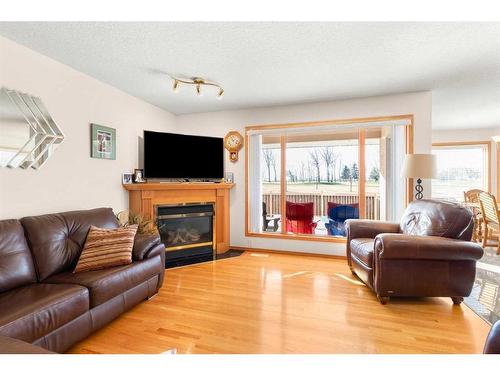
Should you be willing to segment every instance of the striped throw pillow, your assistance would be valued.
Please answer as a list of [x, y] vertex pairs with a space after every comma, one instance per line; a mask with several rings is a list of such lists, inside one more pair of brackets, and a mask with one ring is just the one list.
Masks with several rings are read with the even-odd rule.
[[75, 269], [73, 273], [102, 269], [115, 266], [130, 264], [132, 261], [132, 252], [135, 236], [138, 227], [136, 224], [116, 229], [105, 229], [91, 226], [83, 249]]

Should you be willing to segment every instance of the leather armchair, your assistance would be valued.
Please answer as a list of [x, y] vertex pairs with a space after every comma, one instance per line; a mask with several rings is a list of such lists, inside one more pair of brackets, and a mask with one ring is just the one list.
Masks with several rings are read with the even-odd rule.
[[347, 259], [350, 270], [375, 291], [381, 303], [386, 304], [390, 297], [451, 297], [455, 304], [460, 304], [465, 296], [470, 294], [475, 276], [476, 261], [482, 257], [484, 251], [478, 244], [469, 242], [472, 236], [473, 220], [470, 210], [458, 204], [450, 202], [427, 200], [411, 202], [399, 223], [392, 223], [364, 220], [347, 220]]
[[486, 340], [486, 341], [483, 353], [486, 354], [500, 354], [500, 321], [497, 321], [492, 327]]

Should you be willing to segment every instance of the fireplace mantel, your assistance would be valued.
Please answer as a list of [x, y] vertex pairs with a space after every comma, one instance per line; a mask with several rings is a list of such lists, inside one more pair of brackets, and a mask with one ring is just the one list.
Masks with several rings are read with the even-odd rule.
[[216, 250], [218, 255], [229, 250], [230, 238], [230, 217], [229, 202], [230, 190], [235, 185], [231, 183], [199, 183], [195, 182], [191, 183], [185, 183], [154, 183], [132, 184], [124, 184], [123, 187], [129, 191], [129, 210], [135, 213], [142, 214], [145, 218], [150, 218], [156, 221], [155, 212], [154, 208], [156, 205], [211, 202], [215, 205], [215, 226]]

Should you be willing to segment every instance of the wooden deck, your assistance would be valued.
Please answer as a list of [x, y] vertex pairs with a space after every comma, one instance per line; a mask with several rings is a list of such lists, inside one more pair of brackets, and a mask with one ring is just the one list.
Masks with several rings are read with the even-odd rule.
[[164, 285], [156, 298], [142, 303], [71, 349], [69, 353], [160, 353], [176, 347], [178, 353], [480, 353], [489, 329], [488, 325], [465, 305], [453, 306], [450, 298], [408, 299], [395, 299], [385, 306], [381, 305], [372, 292], [351, 274], [344, 260], [309, 256], [246, 252], [239, 257], [168, 270]]

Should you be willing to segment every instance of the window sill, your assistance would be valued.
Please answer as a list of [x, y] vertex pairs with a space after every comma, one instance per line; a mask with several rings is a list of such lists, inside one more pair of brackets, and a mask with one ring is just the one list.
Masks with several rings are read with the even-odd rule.
[[289, 240], [308, 241], [326, 242], [337, 243], [346, 243], [346, 238], [338, 237], [331, 237], [314, 235], [300, 234], [295, 234], [273, 233], [260, 233], [250, 232], [246, 231], [245, 236], [248, 237], [269, 238], [276, 239], [284, 239]]

